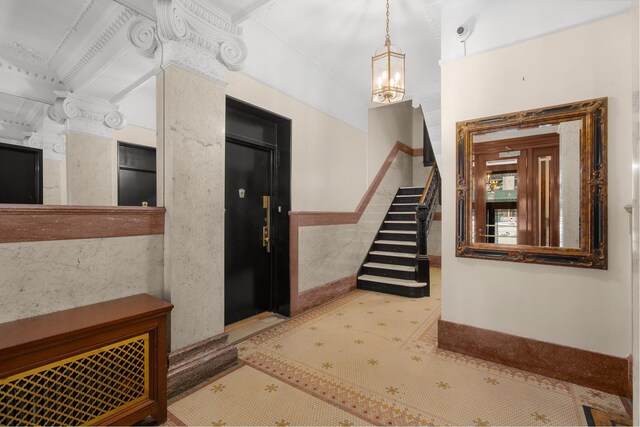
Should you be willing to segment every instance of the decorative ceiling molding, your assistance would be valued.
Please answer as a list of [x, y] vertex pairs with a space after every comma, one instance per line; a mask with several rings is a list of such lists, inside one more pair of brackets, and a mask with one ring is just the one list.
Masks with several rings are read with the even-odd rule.
[[158, 40], [156, 36], [155, 23], [145, 18], [137, 17], [130, 26], [128, 32], [128, 38], [130, 42], [137, 50], [140, 54], [146, 57], [153, 58], [158, 44]]
[[42, 149], [44, 159], [53, 160], [61, 160], [65, 157], [66, 149], [66, 139], [64, 135], [55, 134], [42, 131], [36, 132], [25, 132], [23, 140], [21, 145], [33, 148]]
[[56, 92], [57, 98], [55, 104], [48, 109], [48, 117], [55, 122], [65, 125], [66, 132], [78, 132], [104, 138], [111, 138], [111, 129], [121, 129], [126, 126], [126, 120], [123, 114], [118, 111], [118, 107], [106, 100], [88, 95], [65, 92]]
[[157, 28], [157, 33], [162, 45], [162, 50], [159, 54], [159, 63], [164, 68], [173, 63], [192, 70], [221, 83], [226, 84], [226, 74], [224, 68], [235, 71], [241, 69], [247, 54], [247, 48], [242, 38], [242, 32], [241, 28], [233, 24], [229, 16], [225, 13], [204, 0], [156, 0]]
[[16, 57], [25, 61], [41, 65], [45, 65], [47, 61], [46, 55], [32, 48], [26, 46], [18, 41], [13, 40], [8, 43], [10, 52]]
[[62, 82], [67, 86], [102, 50], [135, 15], [133, 11], [126, 8], [122, 8], [115, 18], [98, 36], [73, 65], [69, 69], [62, 73]]
[[26, 77], [32, 80], [37, 80], [56, 86], [56, 89], [64, 86], [64, 83], [55, 75], [51, 73], [44, 73], [40, 71], [26, 67], [18, 65], [12, 62], [2, 58], [0, 58], [0, 70], [5, 70], [12, 73], [18, 74], [24, 77]]
[[425, 6], [427, 18], [428, 25], [433, 37], [437, 40], [441, 40], [441, 22], [442, 4], [442, 0], [429, 0]]
[[273, 0], [255, 0], [254, 2], [239, 12], [235, 13], [231, 18], [234, 24], [238, 24], [244, 21], [250, 17], [254, 13], [259, 9], [266, 5], [266, 4], [271, 2]]
[[50, 66], [58, 53], [66, 43], [69, 39], [71, 35], [77, 31], [78, 27], [94, 5], [98, 0], [87, 0], [84, 7], [80, 9], [79, 13], [75, 18], [73, 22], [67, 29], [65, 33], [51, 53], [46, 61], [46, 65]]
[[118, 93], [109, 100], [112, 104], [117, 104], [121, 101], [130, 93], [146, 82], [149, 79], [160, 71], [160, 67], [158, 66], [142, 76], [136, 80], [128, 86], [123, 90]]

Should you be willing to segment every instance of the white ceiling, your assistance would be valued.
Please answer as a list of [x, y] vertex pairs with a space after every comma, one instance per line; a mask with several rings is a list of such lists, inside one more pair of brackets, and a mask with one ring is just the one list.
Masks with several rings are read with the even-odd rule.
[[456, 0], [443, 3], [442, 14], [442, 58], [445, 62], [465, 56], [465, 47], [456, 36], [456, 29], [463, 24], [472, 31], [466, 42], [466, 55], [476, 54], [551, 33], [630, 10], [632, 0], [528, 0], [524, 1], [504, 0]]
[[[132, 11], [111, 0], [1, 0], [0, 5], [0, 93], [49, 104], [54, 102], [57, 90], [78, 92], [103, 98], [117, 103], [123, 100], [129, 92], [153, 73], [155, 62], [138, 54], [128, 40], [127, 31], [136, 16]], [[35, 126], [34, 119], [24, 108], [13, 112], [13, 121]], [[0, 95], [0, 112], [12, 111], [12, 97]], [[6, 137], [23, 131], [25, 127], [8, 129], [5, 122], [0, 136]], [[155, 124], [155, 106], [150, 118]], [[142, 122], [150, 124], [149, 117], [145, 117]], [[155, 101], [155, 85], [152, 97]]]
[[[367, 110], [373, 106], [370, 101], [371, 57], [385, 42], [385, 0], [322, 1], [318, 0], [274, 0], [257, 9], [243, 24], [245, 41], [250, 49], [244, 72], [250, 76], [303, 101], [362, 130], [367, 130]], [[439, 60], [440, 54], [439, 0], [403, 0], [390, 3], [390, 30], [392, 42], [401, 48], [406, 55], [406, 99], [425, 97], [439, 92], [440, 80]], [[213, 0], [218, 5], [223, 0]]]
[[[147, 79], [154, 73], [154, 61], [137, 54], [127, 40], [127, 29], [134, 16], [123, 4], [152, 19], [156, 18], [152, 0], [1, 0], [0, 5], [0, 92], [51, 103], [55, 100], [54, 90], [71, 90], [105, 98], [120, 105], [131, 123], [146, 127], [155, 126], [155, 85]], [[367, 110], [373, 106], [370, 102], [370, 56], [384, 43], [385, 0], [207, 0], [244, 27], [244, 38], [249, 52], [243, 73], [362, 130], [367, 130]], [[455, 28], [462, 23], [472, 23], [473, 31], [467, 43], [467, 53], [477, 53], [628, 10], [631, 0], [391, 0], [391, 40], [406, 53], [406, 98], [422, 105], [428, 121], [436, 127], [439, 120], [440, 58], [455, 59], [463, 54], [462, 46], [455, 37]], [[0, 112], [6, 115], [13, 106], [0, 96]], [[29, 118], [23, 109], [15, 114], [15, 122], [27, 122]], [[146, 81], [146, 87], [133, 90]]]

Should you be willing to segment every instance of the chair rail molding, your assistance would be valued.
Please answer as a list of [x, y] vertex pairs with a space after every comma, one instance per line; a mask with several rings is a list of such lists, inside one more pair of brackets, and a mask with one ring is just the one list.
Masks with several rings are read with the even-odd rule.
[[55, 102], [48, 110], [48, 117], [55, 122], [65, 125], [66, 132], [75, 132], [82, 133], [109, 139], [111, 138], [111, 129], [121, 129], [125, 127], [127, 122], [123, 114], [118, 111], [118, 107], [106, 100], [96, 97], [83, 94], [79, 94], [63, 91], [56, 91], [57, 98]]
[[[226, 70], [236, 71], [241, 69], [247, 56], [247, 47], [242, 38], [242, 28], [233, 24], [229, 15], [204, 0], [156, 0], [157, 25], [155, 29], [156, 37], [152, 35], [153, 23], [140, 17], [133, 22], [129, 29], [129, 39], [142, 55], [149, 56], [153, 51], [159, 68], [166, 68], [172, 64], [176, 64], [199, 74], [220, 84], [227, 84]], [[161, 43], [155, 43], [156, 38]]]

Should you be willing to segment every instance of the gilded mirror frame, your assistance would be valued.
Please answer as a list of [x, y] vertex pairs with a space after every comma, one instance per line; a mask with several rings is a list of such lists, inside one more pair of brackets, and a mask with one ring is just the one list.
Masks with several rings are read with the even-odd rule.
[[[458, 122], [456, 127], [457, 145], [456, 218], [456, 256], [460, 257], [602, 269], [606, 270], [608, 265], [607, 242], [607, 116], [608, 98], [590, 100]], [[523, 129], [547, 125], [555, 125], [572, 120], [582, 120], [580, 144], [580, 248], [549, 247], [521, 245], [505, 245], [490, 243], [472, 242], [472, 220], [473, 142], [473, 136], [508, 129]]]

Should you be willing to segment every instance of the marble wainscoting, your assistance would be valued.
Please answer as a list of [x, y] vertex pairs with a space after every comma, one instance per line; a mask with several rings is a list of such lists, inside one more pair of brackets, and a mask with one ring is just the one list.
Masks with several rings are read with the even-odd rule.
[[13, 243], [0, 244], [0, 293], [5, 303], [0, 314], [0, 323], [105, 301], [141, 293], [162, 297], [163, 287], [163, 235], [147, 236]]
[[397, 191], [398, 187], [412, 185], [413, 157], [400, 150], [397, 154], [358, 221], [354, 224], [324, 225], [299, 227], [299, 265], [298, 288], [299, 293], [307, 292], [318, 287], [356, 274], [365, 257]]

